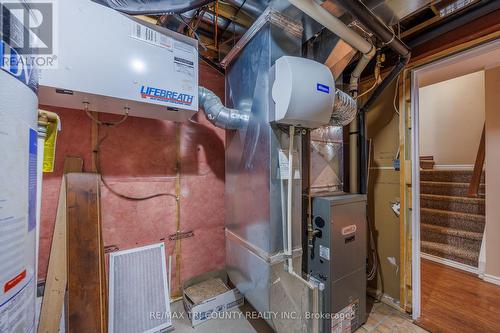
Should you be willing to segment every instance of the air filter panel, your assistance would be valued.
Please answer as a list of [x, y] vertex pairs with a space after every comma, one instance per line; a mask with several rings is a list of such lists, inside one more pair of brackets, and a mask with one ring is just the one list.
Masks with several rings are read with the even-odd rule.
[[170, 313], [169, 292], [167, 278], [165, 247], [163, 243], [116, 252], [110, 254], [109, 301], [109, 332], [126, 333], [157, 332], [172, 326]]

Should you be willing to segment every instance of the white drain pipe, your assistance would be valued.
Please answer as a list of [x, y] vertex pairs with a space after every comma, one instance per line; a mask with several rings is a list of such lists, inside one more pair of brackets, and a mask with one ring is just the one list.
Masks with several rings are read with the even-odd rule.
[[342, 39], [352, 47], [360, 51], [363, 55], [351, 75], [349, 90], [357, 93], [359, 77], [368, 64], [376, 53], [376, 49], [373, 44], [365, 39], [347, 26], [339, 19], [320, 6], [313, 0], [289, 0], [289, 2]]
[[[293, 195], [293, 178], [294, 174], [293, 161], [295, 126], [291, 125], [289, 129], [288, 165], [287, 201], [286, 238], [284, 249], [284, 253], [286, 258], [286, 271], [292, 276], [300, 281], [310, 289], [312, 293], [312, 297], [311, 301], [313, 314], [319, 314], [320, 311], [319, 306], [319, 290], [317, 286], [310, 282], [304, 279], [300, 273], [296, 273], [293, 266], [292, 233], [292, 225], [293, 211], [292, 207]], [[319, 333], [319, 321], [318, 316], [312, 316], [312, 333]]]

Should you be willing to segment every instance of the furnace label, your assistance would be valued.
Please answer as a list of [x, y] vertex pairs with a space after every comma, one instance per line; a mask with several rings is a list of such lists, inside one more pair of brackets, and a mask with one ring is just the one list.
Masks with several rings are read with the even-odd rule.
[[320, 245], [319, 248], [319, 252], [320, 258], [327, 260], [330, 260], [330, 248]]

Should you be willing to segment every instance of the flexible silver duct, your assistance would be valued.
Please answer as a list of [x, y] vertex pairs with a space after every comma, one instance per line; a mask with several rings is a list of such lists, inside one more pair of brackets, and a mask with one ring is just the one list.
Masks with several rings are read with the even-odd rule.
[[192, 0], [188, 1], [182, 0], [93, 0], [93, 1], [101, 4], [116, 10], [122, 12], [132, 15], [147, 15], [177, 13], [182, 13], [205, 5], [214, 1], [212, 0]]
[[203, 109], [207, 117], [211, 123], [220, 128], [227, 129], [239, 129], [244, 127], [249, 120], [249, 116], [245, 112], [235, 109], [225, 107], [218, 96], [208, 89], [207, 89], [199, 85], [199, 107]]
[[348, 94], [336, 88], [336, 92], [334, 108], [330, 122], [330, 125], [339, 126], [345, 126], [352, 122], [356, 116], [357, 112], [357, 104], [355, 100]]

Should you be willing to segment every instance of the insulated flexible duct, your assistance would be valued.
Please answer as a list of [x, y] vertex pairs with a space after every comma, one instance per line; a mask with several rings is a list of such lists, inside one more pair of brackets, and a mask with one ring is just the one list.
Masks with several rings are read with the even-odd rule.
[[357, 114], [357, 104], [355, 100], [348, 94], [338, 89], [337, 88], [335, 99], [334, 110], [329, 124], [335, 126], [345, 126], [352, 122], [355, 118]]
[[212, 0], [192, 0], [188, 1], [180, 0], [93, 0], [93, 1], [101, 4], [121, 12], [132, 15], [148, 15], [163, 14], [182, 13], [205, 5], [214, 1]]
[[247, 114], [242, 111], [235, 109], [225, 107], [218, 96], [208, 89], [207, 89], [199, 85], [199, 105], [204, 111], [207, 117], [211, 123], [220, 128], [227, 129], [239, 129], [245, 126], [248, 121], [249, 117]]

